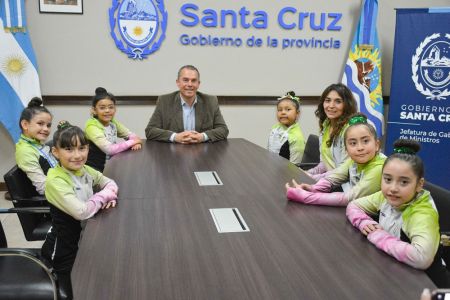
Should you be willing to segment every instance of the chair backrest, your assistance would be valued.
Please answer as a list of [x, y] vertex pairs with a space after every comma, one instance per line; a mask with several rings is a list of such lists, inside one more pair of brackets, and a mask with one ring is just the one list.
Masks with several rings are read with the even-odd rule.
[[450, 191], [443, 188], [434, 184], [429, 182], [425, 182], [424, 188], [430, 192], [439, 213], [439, 218], [440, 228], [441, 232], [450, 232]]
[[0, 221], [0, 248], [7, 248], [7, 242], [5, 233], [2, 225], [1, 220]]
[[[48, 203], [45, 201], [45, 197], [39, 195], [26, 174], [16, 165], [3, 176], [8, 190], [11, 196], [14, 207], [30, 207], [43, 206], [47, 207]], [[25, 237], [29, 241], [44, 240], [46, 232], [49, 228], [52, 220], [48, 214], [28, 214], [18, 213], [19, 220], [21, 224]], [[41, 201], [36, 201], [36, 198], [41, 198]]]
[[50, 270], [37, 255], [37, 249], [22, 249], [18, 248], [8, 249], [4, 230], [0, 220], [0, 247], [2, 251], [0, 253], [0, 278], [2, 278], [0, 286], [0, 299], [26, 299], [28, 300], [37, 299], [41, 300], [46, 299], [53, 300], [66, 298], [58, 297], [58, 284], [51, 269]]
[[308, 138], [306, 143], [304, 152], [301, 163], [319, 163], [320, 161], [319, 137], [317, 135], [311, 134], [310, 134]]
[[4, 179], [12, 199], [25, 199], [30, 198], [34, 196], [38, 196], [39, 195], [26, 174], [16, 165], [4, 175]]

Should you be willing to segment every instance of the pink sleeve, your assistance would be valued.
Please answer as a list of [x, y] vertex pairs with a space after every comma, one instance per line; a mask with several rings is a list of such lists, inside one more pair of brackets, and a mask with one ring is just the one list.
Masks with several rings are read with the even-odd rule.
[[102, 206], [103, 205], [108, 202], [106, 199], [97, 193], [96, 192], [86, 203], [86, 205], [84, 210], [81, 214], [77, 216], [79, 220], [84, 220], [89, 218], [99, 211]]
[[318, 180], [322, 179], [322, 178], [326, 177], [326, 176], [328, 172], [323, 173], [318, 174], [310, 175], [313, 179], [317, 181]]
[[311, 193], [300, 188], [294, 188], [292, 187], [287, 190], [286, 195], [287, 199], [291, 200], [292, 201], [299, 202], [303, 203], [303, 199]]
[[330, 192], [332, 188], [332, 186], [331, 182], [326, 179], [323, 178], [313, 185], [311, 191], [314, 192]]
[[140, 140], [140, 139], [136, 134], [132, 133], [131, 132], [128, 136], [128, 139]]
[[118, 191], [118, 187], [116, 183], [114, 183], [116, 182], [112, 180], [108, 182], [103, 188], [103, 189], [107, 189], [111, 191], [117, 195]]
[[311, 169], [307, 170], [307, 174], [308, 173], [311, 175], [316, 175], [320, 174], [325, 173], [328, 171], [324, 163], [321, 161], [318, 165]]
[[406, 242], [401, 241], [401, 240], [384, 230], [380, 229], [373, 232], [368, 235], [368, 240], [372, 243], [378, 248], [397, 259], [399, 261], [418, 269], [426, 269], [430, 266], [433, 261], [433, 256], [428, 257], [430, 258], [425, 257], [420, 249], [417, 249], [412, 245]]
[[86, 206], [84, 212], [79, 217], [80, 220], [86, 219], [91, 217], [105, 204], [111, 201], [117, 201], [117, 194], [118, 188], [114, 181], [109, 181], [102, 190], [96, 193], [86, 202]]
[[300, 188], [289, 188], [286, 195], [289, 200], [311, 205], [315, 205], [338, 206], [347, 206], [348, 200], [345, 195], [345, 194], [341, 192], [329, 193], [312, 192], [306, 191]]
[[137, 142], [133, 139], [129, 139], [129, 140], [121, 142], [116, 144], [112, 144], [112, 143], [106, 146], [107, 152], [106, 150], [106, 154], [110, 155], [114, 155], [118, 153], [122, 152], [132, 147]]
[[346, 209], [346, 213], [347, 217], [353, 226], [357, 227], [361, 232], [366, 225], [373, 224], [377, 224], [377, 222], [375, 221], [359, 207], [353, 202], [350, 202], [347, 207]]
[[106, 184], [101, 191], [98, 192], [94, 195], [97, 195], [105, 199], [106, 203], [110, 201], [117, 201], [117, 196], [118, 188], [115, 182], [111, 180], [111, 181]]

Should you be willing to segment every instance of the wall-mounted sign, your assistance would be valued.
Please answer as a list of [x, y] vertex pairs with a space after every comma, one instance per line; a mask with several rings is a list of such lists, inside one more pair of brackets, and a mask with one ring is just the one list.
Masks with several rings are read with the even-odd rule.
[[[340, 49], [341, 41], [332, 35], [325, 38], [310, 34], [300, 38], [296, 38], [273, 36], [268, 30], [278, 27], [287, 32], [294, 30], [301, 32], [339, 32], [342, 28], [341, 23], [342, 13], [332, 12], [314, 12], [304, 11], [290, 6], [282, 7], [275, 15], [263, 10], [251, 10], [244, 6], [238, 9], [222, 9], [202, 8], [194, 3], [185, 3], [180, 8], [182, 18], [178, 23], [187, 28], [206, 28], [205, 33], [195, 34], [183, 33], [179, 38], [179, 42], [184, 46], [194, 46], [233, 47], [243, 47], [258, 48], [262, 47], [286, 49], [293, 48]], [[222, 29], [238, 29], [251, 32], [251, 34], [239, 35], [215, 35], [207, 33], [209, 28]], [[259, 34], [266, 31], [265, 35]]]
[[[261, 9], [253, 9], [243, 6], [235, 8], [229, 7], [218, 9], [203, 7], [198, 3], [182, 3], [176, 12], [170, 12], [171, 16], [176, 16], [180, 18], [171, 24], [181, 26], [185, 31], [178, 37], [178, 41], [182, 46], [209, 47], [260, 48], [299, 49], [313, 49], [336, 50], [341, 48], [342, 42], [335, 34], [342, 30], [342, 20], [343, 14], [339, 12], [306, 11], [290, 6], [283, 6], [275, 12]], [[142, 59], [158, 50], [164, 40], [167, 27], [168, 13], [165, 8], [163, 0], [112, 0], [112, 5], [109, 11], [110, 33], [118, 49], [127, 54], [130, 59]], [[287, 34], [280, 36], [276, 31], [280, 29]], [[292, 32], [302, 33], [295, 38], [292, 38]], [[230, 30], [236, 30], [236, 34], [230, 34]]]
[[112, 0], [112, 6], [109, 10], [109, 18], [111, 31], [110, 33], [118, 49], [127, 54], [129, 58], [136, 59], [141, 59], [146, 58], [151, 54], [159, 49], [165, 38], [165, 33], [167, 26], [167, 12], [165, 9], [163, 0]]

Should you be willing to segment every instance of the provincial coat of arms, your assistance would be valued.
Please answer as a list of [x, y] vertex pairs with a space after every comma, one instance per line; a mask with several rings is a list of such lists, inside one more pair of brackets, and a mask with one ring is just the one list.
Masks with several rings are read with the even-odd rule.
[[441, 35], [440, 33], [435, 33], [429, 36], [428, 36], [421, 42], [412, 58], [412, 79], [417, 90], [431, 100], [439, 100], [446, 99], [450, 94], [450, 34]]
[[164, 6], [163, 0], [112, 0], [112, 6], [109, 10], [109, 17], [111, 32], [111, 37], [113, 38], [118, 49], [127, 54], [129, 58], [142, 60], [159, 49], [165, 37], [165, 33], [167, 25], [167, 12]]

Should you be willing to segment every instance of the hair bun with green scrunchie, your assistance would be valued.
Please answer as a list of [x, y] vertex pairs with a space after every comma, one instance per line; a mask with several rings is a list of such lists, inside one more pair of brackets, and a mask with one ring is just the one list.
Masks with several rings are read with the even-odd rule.
[[399, 138], [401, 139], [396, 140], [393, 145], [393, 151], [394, 153], [405, 154], [415, 155], [419, 152], [421, 148], [420, 143], [414, 140], [409, 139], [405, 139]]
[[300, 104], [300, 97], [296, 96], [295, 97], [295, 92], [291, 91], [288, 92], [284, 95], [276, 99], [279, 101], [283, 100], [288, 99], [292, 100]]
[[72, 127], [72, 126], [68, 121], [64, 120], [63, 120], [59, 122], [57, 128], [58, 130], [62, 130], [66, 128]]
[[349, 119], [348, 124], [350, 125], [363, 124], [367, 124], [367, 117], [365, 115], [361, 114], [356, 114]]
[[393, 150], [394, 153], [400, 153], [414, 155], [417, 153], [415, 150], [409, 147], [405, 146], [400, 146], [402, 147], [395, 147]]

